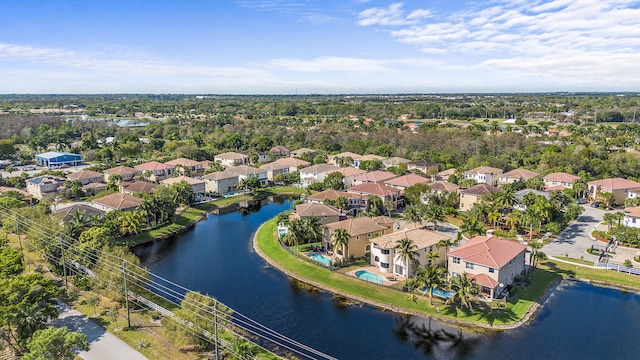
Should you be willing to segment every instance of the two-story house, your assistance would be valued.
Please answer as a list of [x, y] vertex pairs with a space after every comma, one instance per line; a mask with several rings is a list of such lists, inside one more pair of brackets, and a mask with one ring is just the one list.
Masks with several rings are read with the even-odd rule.
[[499, 179], [498, 182], [499, 185], [505, 185], [513, 183], [519, 181], [525, 181], [529, 179], [537, 177], [540, 175], [539, 173], [522, 168], [518, 168], [507, 172], [502, 174]]
[[503, 173], [502, 169], [495, 168], [487, 166], [482, 166], [464, 172], [464, 178], [476, 180], [478, 184], [487, 184], [493, 186], [497, 186], [500, 177]]
[[128, 182], [133, 181], [135, 177], [141, 173], [141, 170], [125, 166], [116, 166], [118, 167], [111, 168], [103, 171], [104, 177], [104, 182], [108, 182], [111, 175], [119, 175], [122, 181]]
[[416, 174], [411, 173], [405, 175], [388, 180], [384, 182], [384, 185], [398, 189], [403, 191], [407, 188], [413, 186], [417, 184], [428, 184], [431, 180]]
[[424, 174], [428, 174], [437, 173], [439, 170], [439, 164], [435, 162], [427, 160], [417, 160], [407, 163], [407, 167], [409, 171], [418, 170]]
[[203, 175], [205, 170], [202, 162], [197, 161], [185, 158], [177, 158], [177, 159], [165, 162], [165, 164], [169, 165], [174, 166], [177, 172], [182, 175], [186, 176], [195, 177], [199, 177]]
[[248, 155], [236, 152], [226, 152], [214, 156], [214, 162], [218, 162], [224, 166], [230, 166], [245, 165], [251, 163]]
[[310, 162], [303, 160], [291, 157], [287, 158], [282, 158], [278, 159], [272, 163], [285, 165], [289, 166], [289, 171], [290, 173], [294, 172], [299, 171], [299, 169], [306, 167], [310, 165]]
[[273, 182], [275, 177], [280, 174], [285, 175], [289, 174], [290, 168], [288, 165], [277, 163], [266, 163], [268, 164], [260, 165], [259, 169], [267, 172], [267, 180]]
[[340, 221], [341, 217], [341, 212], [336, 208], [332, 206], [323, 204], [309, 203], [302, 204], [295, 205], [295, 212], [289, 217], [290, 221], [293, 220], [303, 220], [310, 217], [318, 217], [320, 224], [324, 225]]
[[370, 197], [373, 195], [380, 197], [385, 203], [388, 202], [392, 203], [394, 205], [393, 210], [396, 210], [404, 206], [404, 198], [402, 195], [402, 191], [398, 189], [376, 183], [365, 183], [353, 186], [346, 190], [351, 193], [366, 195]]
[[270, 152], [274, 154], [274, 156], [279, 157], [288, 157], [290, 154], [290, 150], [287, 148], [283, 146], [275, 146], [270, 149]]
[[183, 181], [190, 185], [194, 195], [194, 202], [200, 202], [206, 200], [206, 189], [205, 182], [191, 177], [183, 176], [178, 176], [163, 180], [160, 182], [162, 185], [169, 186], [179, 183]]
[[238, 175], [238, 181], [246, 180], [250, 177], [254, 177], [258, 179], [262, 187], [268, 184], [267, 171], [245, 165], [239, 165], [237, 166], [230, 166], [225, 169], [226, 172], [232, 173]]
[[339, 167], [327, 164], [317, 164], [299, 170], [300, 176], [300, 182], [303, 188], [307, 187], [311, 184], [317, 182], [322, 182], [329, 173], [336, 171], [340, 169]]
[[44, 175], [33, 178], [26, 180], [26, 189], [29, 194], [38, 199], [42, 199], [44, 195], [57, 192], [58, 188], [64, 185], [66, 179], [57, 176], [49, 175]]
[[367, 172], [357, 175], [353, 177], [353, 186], [359, 185], [365, 183], [374, 183], [383, 184], [387, 181], [398, 177], [397, 175], [391, 172], [387, 171], [379, 170], [374, 170], [376, 171]]
[[634, 181], [621, 178], [607, 178], [588, 182], [587, 185], [589, 197], [593, 199], [601, 199], [602, 194], [607, 193], [612, 193], [615, 198], [614, 204], [624, 204], [625, 200], [629, 197], [629, 192], [634, 190], [640, 187], [640, 183]]
[[97, 208], [106, 212], [112, 211], [114, 210], [127, 211], [131, 212], [137, 209], [137, 208], [143, 201], [143, 199], [130, 195], [122, 193], [115, 193], [93, 200], [92, 205]]
[[568, 189], [573, 187], [572, 182], [580, 177], [574, 175], [562, 172], [555, 172], [557, 173], [552, 173], [545, 176], [543, 178], [544, 187], [545, 191], [561, 190], [566, 188]]
[[239, 178], [237, 174], [226, 171], [218, 171], [203, 176], [202, 179], [205, 183], [205, 189], [208, 194], [226, 195], [232, 193], [236, 190]]
[[482, 197], [493, 193], [502, 191], [502, 189], [497, 187], [485, 184], [480, 184], [473, 187], [459, 191], [460, 197], [460, 204], [459, 209], [462, 211], [470, 211], [476, 203], [480, 201]]
[[368, 195], [339, 191], [330, 189], [310, 195], [305, 198], [305, 202], [310, 203], [321, 204], [328, 200], [337, 201], [340, 197], [344, 197], [347, 201], [348, 210], [346, 211], [347, 213], [351, 212], [355, 213], [368, 210], [369, 199]]
[[345, 229], [350, 236], [348, 245], [334, 250], [337, 255], [344, 258], [348, 258], [352, 256], [356, 258], [362, 257], [371, 250], [370, 239], [399, 230], [399, 225], [393, 219], [383, 216], [373, 218], [365, 217], [358, 217], [331, 223], [323, 226], [323, 246], [326, 248], [332, 248], [333, 240], [333, 235], [337, 229]]
[[[145, 177], [147, 180], [159, 182], [165, 179], [169, 178], [173, 176], [175, 170], [174, 166], [162, 163], [155, 161], [145, 163], [134, 166], [136, 167], [134, 168], [141, 171], [141, 176]], [[144, 175], [149, 173], [148, 177]]]

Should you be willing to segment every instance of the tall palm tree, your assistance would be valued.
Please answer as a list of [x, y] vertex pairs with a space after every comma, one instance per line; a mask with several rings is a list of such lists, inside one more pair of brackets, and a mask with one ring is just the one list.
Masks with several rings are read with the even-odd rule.
[[123, 236], [125, 236], [138, 233], [141, 227], [143, 220], [142, 216], [135, 212], [123, 212], [119, 218], [120, 224], [120, 231]]
[[405, 238], [399, 240], [393, 248], [395, 252], [395, 256], [404, 259], [405, 271], [404, 277], [408, 279], [410, 268], [410, 264], [415, 263], [418, 255], [417, 251], [416, 251], [418, 247], [415, 244], [412, 239], [409, 239], [405, 237]]
[[522, 212], [517, 210], [515, 210], [510, 213], [507, 216], [505, 220], [505, 225], [508, 227], [512, 230], [516, 231], [522, 220]]
[[424, 268], [417, 271], [415, 275], [414, 282], [415, 286], [420, 288], [425, 287], [429, 290], [430, 305], [433, 305], [433, 290], [443, 283], [443, 279], [445, 271], [446, 270], [442, 267], [434, 265], [429, 265]]
[[293, 246], [297, 249], [299, 245], [304, 242], [305, 238], [305, 227], [302, 221], [297, 219], [290, 222], [287, 231], [282, 238], [283, 242], [288, 246]]
[[440, 256], [438, 252], [430, 251], [426, 254], [426, 258], [428, 261], [429, 265], [434, 264], [436, 264], [437, 260], [441, 257]]
[[543, 244], [539, 242], [531, 242], [527, 245], [532, 248], [532, 253], [530, 259], [530, 265], [534, 267], [534, 269], [537, 265], [538, 255], [538, 250], [542, 248]]
[[342, 253], [345, 258], [348, 258], [348, 252], [350, 235], [347, 230], [343, 228], [338, 228], [332, 235], [332, 245], [336, 251], [341, 248]]
[[503, 210], [510, 208], [518, 202], [515, 196], [515, 191], [511, 188], [505, 188], [503, 191], [495, 193], [494, 200], [497, 206]]
[[464, 219], [460, 227], [462, 231], [462, 232], [467, 233], [472, 237], [475, 235], [482, 235], [484, 232], [484, 227], [481, 222], [477, 219], [476, 219], [472, 217], [470, 218]]
[[454, 294], [445, 302], [448, 304], [454, 303], [458, 298], [460, 301], [461, 307], [465, 307], [472, 310], [472, 300], [479, 291], [479, 287], [475, 280], [465, 273], [461, 275], [453, 277], [451, 283], [451, 287], [454, 291]]
[[410, 205], [405, 208], [404, 213], [404, 217], [408, 223], [420, 224], [422, 226], [423, 219], [423, 215], [421, 207], [416, 205]]
[[[436, 246], [439, 249], [444, 247], [445, 249], [445, 253], [449, 253], [448, 252], [452, 245], [453, 247], [453, 241], [452, 243], [451, 239], [447, 238], [448, 239], [440, 240]], [[447, 262], [445, 258], [445, 269], [448, 273], [448, 260]]]
[[434, 203], [430, 203], [426, 206], [424, 216], [426, 221], [433, 223], [433, 231], [437, 231], [437, 227], [439, 222], [446, 222], [445, 214], [442, 207]]
[[610, 231], [613, 224], [616, 220], [616, 217], [614, 213], [606, 213], [603, 215], [603, 219], [605, 223], [606, 221], [608, 228], [608, 232]]
[[323, 231], [322, 225], [319, 218], [315, 216], [312, 216], [305, 219], [304, 224], [304, 231], [307, 242], [313, 243], [321, 241], [322, 237]]

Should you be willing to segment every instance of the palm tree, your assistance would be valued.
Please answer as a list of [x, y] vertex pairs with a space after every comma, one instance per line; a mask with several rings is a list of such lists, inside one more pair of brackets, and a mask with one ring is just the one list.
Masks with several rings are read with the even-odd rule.
[[497, 210], [499, 209], [494, 209], [487, 215], [488, 221], [492, 224], [495, 229], [497, 226], [498, 221], [501, 219], [502, 215], [500, 211]]
[[504, 210], [510, 208], [518, 202], [515, 196], [515, 192], [510, 188], [506, 188], [502, 191], [494, 194], [494, 200], [497, 206]]
[[348, 250], [350, 237], [351, 237], [347, 230], [343, 228], [338, 228], [332, 235], [332, 245], [336, 251], [339, 249], [342, 251], [343, 256], [348, 258]]
[[297, 249], [300, 243], [303, 243], [305, 239], [305, 226], [301, 220], [296, 219], [290, 222], [286, 233], [283, 235], [282, 240], [287, 246], [293, 246]]
[[625, 213], [621, 211], [618, 211], [614, 213], [614, 217], [616, 221], [617, 219], [617, 227], [619, 228], [621, 224], [621, 221], [624, 220], [625, 214]]
[[323, 231], [322, 225], [319, 218], [315, 216], [312, 216], [305, 219], [304, 224], [304, 231], [306, 235], [307, 242], [313, 243], [321, 241], [322, 237]]
[[120, 224], [120, 231], [123, 236], [126, 236], [132, 234], [136, 234], [139, 232], [143, 220], [141, 215], [136, 212], [123, 212], [119, 218]]
[[507, 216], [505, 220], [505, 225], [511, 229], [511, 230], [516, 231], [522, 220], [522, 212], [517, 210], [515, 210], [510, 213]]
[[583, 198], [588, 189], [587, 186], [587, 182], [586, 180], [582, 178], [577, 178], [579, 179], [575, 179], [572, 183], [573, 190], [575, 190], [576, 194], [579, 198]]
[[610, 232], [613, 224], [616, 220], [616, 215], [613, 213], [605, 213], [603, 216], [603, 220], [607, 223], [608, 229], [607, 231]]
[[433, 305], [433, 290], [437, 287], [442, 284], [443, 280], [443, 276], [446, 270], [442, 267], [434, 265], [430, 265], [425, 267], [425, 269], [421, 269], [417, 271], [414, 280], [415, 286], [420, 288], [425, 287], [429, 290], [430, 305]]
[[422, 210], [419, 206], [415, 205], [410, 205], [405, 208], [405, 210], [403, 214], [405, 219], [406, 219], [407, 223], [416, 223], [421, 225], [422, 227], [423, 217]]
[[384, 206], [383, 201], [379, 196], [373, 195], [369, 197], [369, 211], [371, 212], [375, 212], [376, 215], [380, 215], [383, 211]]
[[[440, 240], [436, 246], [439, 249], [444, 247], [445, 249], [445, 253], [448, 253], [448, 251], [453, 245], [453, 241], [452, 243], [451, 239], [447, 238], [447, 239]], [[447, 262], [445, 258], [445, 269], [448, 273], [448, 260]], [[458, 234], [460, 234], [459, 231]]]
[[472, 237], [475, 235], [482, 235], [484, 232], [484, 227], [481, 222], [477, 219], [476, 219], [472, 217], [470, 218], [464, 219], [460, 227], [462, 231], [462, 232], [467, 233]]
[[454, 302], [458, 299], [460, 299], [461, 307], [466, 307], [472, 311], [472, 300], [479, 291], [479, 287], [475, 280], [465, 273], [461, 275], [453, 277], [451, 281], [451, 287], [454, 291], [454, 293], [445, 303], [450, 304]]
[[437, 231], [437, 226], [439, 222], [446, 222], [446, 220], [443, 209], [441, 206], [435, 204], [430, 202], [425, 209], [425, 216], [424, 214], [425, 219], [433, 224], [433, 231]]
[[427, 258], [428, 262], [429, 265], [436, 264], [437, 261], [440, 257], [439, 253], [433, 251], [429, 251], [426, 255], [426, 260]]
[[404, 258], [405, 272], [404, 277], [408, 279], [410, 268], [410, 264], [416, 262], [416, 258], [418, 254], [416, 250], [418, 247], [414, 244], [413, 239], [404, 238], [399, 240], [394, 247], [395, 255], [400, 258]]
[[538, 255], [538, 250], [542, 248], [543, 244], [539, 242], [532, 242], [528, 244], [532, 249], [532, 253], [530, 259], [530, 265], [534, 267], [534, 269], [537, 265]]

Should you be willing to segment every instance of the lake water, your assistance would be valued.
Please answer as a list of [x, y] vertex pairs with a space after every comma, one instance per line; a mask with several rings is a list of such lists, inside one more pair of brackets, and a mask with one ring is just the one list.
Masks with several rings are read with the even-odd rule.
[[193, 290], [208, 293], [227, 305], [276, 331], [332, 356], [342, 359], [460, 359], [627, 359], [640, 358], [640, 343], [636, 338], [640, 331], [640, 295], [583, 284], [563, 283], [547, 300], [535, 320], [520, 329], [500, 333], [478, 334], [463, 332], [425, 318], [401, 316], [365, 305], [346, 306], [327, 292], [308, 290], [270, 266], [254, 252], [251, 240], [253, 233], [263, 222], [290, 208], [290, 203], [264, 205], [259, 212], [244, 215], [238, 212], [220, 216], [212, 215], [197, 224], [193, 230], [176, 238], [136, 248], [135, 251], [150, 271]]

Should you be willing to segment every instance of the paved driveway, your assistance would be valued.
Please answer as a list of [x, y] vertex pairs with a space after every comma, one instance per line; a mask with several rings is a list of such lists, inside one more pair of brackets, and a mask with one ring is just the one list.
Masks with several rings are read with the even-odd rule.
[[147, 358], [135, 350], [127, 344], [115, 336], [109, 333], [100, 326], [80, 313], [76, 310], [63, 303], [58, 303], [58, 308], [60, 315], [53, 325], [57, 327], [67, 326], [70, 331], [80, 332], [86, 335], [90, 347], [90, 351], [83, 351], [78, 354], [81, 358], [88, 360], [118, 360], [122, 359], [133, 360], [146, 360]]
[[579, 258], [583, 255], [585, 260], [597, 260], [597, 257], [586, 253], [586, 249], [590, 248], [596, 242], [589, 237], [590, 232], [601, 222], [606, 211], [589, 207], [588, 205], [582, 206], [585, 210], [581, 216], [574, 223], [569, 226], [551, 243], [543, 247], [542, 251], [546, 254], [559, 257], [567, 255], [573, 258]]

